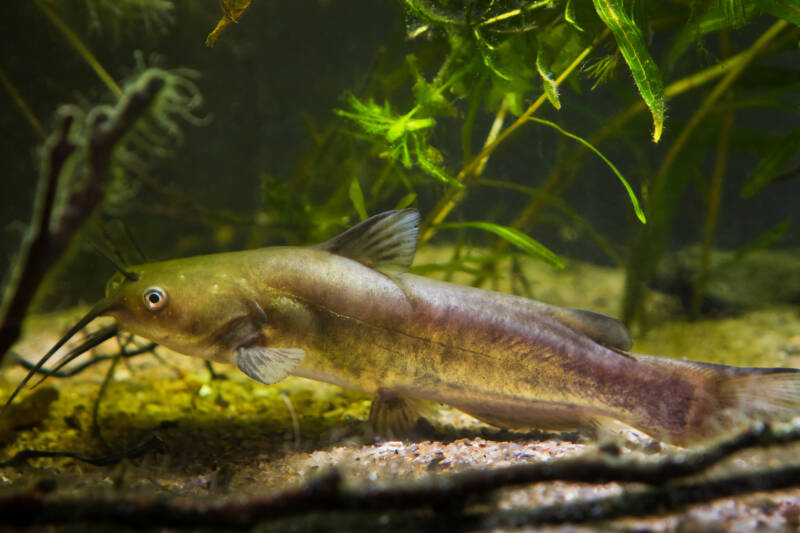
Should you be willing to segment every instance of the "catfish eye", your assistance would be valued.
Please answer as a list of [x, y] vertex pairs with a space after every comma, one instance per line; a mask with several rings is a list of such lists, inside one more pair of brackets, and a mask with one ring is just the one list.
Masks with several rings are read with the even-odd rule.
[[165, 307], [167, 303], [167, 295], [162, 289], [155, 287], [146, 290], [143, 295], [145, 304], [150, 311], [158, 311]]

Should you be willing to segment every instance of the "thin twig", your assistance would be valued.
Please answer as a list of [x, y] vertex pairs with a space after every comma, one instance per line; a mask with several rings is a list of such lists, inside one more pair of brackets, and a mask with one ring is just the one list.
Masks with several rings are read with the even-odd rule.
[[[79, 374], [90, 367], [102, 362], [122, 357], [127, 359], [139, 355], [152, 352], [159, 344], [151, 342], [128, 352], [105, 355], [98, 355], [85, 362], [75, 366], [67, 370], [50, 370], [43, 368], [36, 369], [36, 374], [57, 378], [69, 378]], [[18, 363], [26, 369], [31, 370], [35, 369], [35, 364], [23, 358], [17, 353], [12, 350], [9, 353], [16, 358]]]
[[125, 451], [104, 456], [98, 457], [89, 457], [75, 452], [65, 451], [21, 450], [9, 459], [0, 463], [0, 467], [20, 466], [31, 459], [40, 458], [70, 458], [96, 466], [111, 466], [118, 463], [123, 459], [138, 458], [153, 450], [163, 451], [164, 447], [163, 441], [156, 436], [152, 436], [150, 439]]
[[113, 377], [116, 366], [120, 359], [118, 358], [114, 358], [109, 366], [99, 390], [92, 409], [92, 420], [91, 429], [105, 450], [109, 451], [111, 448], [103, 436], [99, 421], [99, 412], [101, 403], [104, 396]]
[[[800, 485], [800, 466], [735, 474], [701, 482], [694, 479], [678, 483], [673, 480], [700, 473], [732, 454], [748, 448], [800, 441], [800, 426], [776, 431], [765, 425], [759, 425], [706, 450], [679, 454], [657, 461], [638, 462], [607, 455], [596, 455], [489, 470], [471, 471], [445, 476], [437, 476], [418, 482], [382, 488], [349, 489], [342, 486], [340, 474], [335, 470], [310, 481], [304, 486], [274, 495], [231, 500], [205, 500], [190, 502], [181, 499], [61, 497], [46, 501], [40, 491], [0, 496], [0, 523], [19, 525], [81, 523], [116, 523], [134, 527], [211, 528], [250, 529], [261, 522], [272, 521], [270, 525], [283, 527], [291, 519], [291, 530], [330, 530], [331, 524], [357, 524], [356, 530], [375, 530], [375, 520], [381, 520], [379, 529], [430, 529], [446, 523], [449, 530], [470, 530], [505, 526], [585, 522], [629, 516], [642, 516], [721, 498], [764, 490], [773, 490]], [[510, 511], [470, 509], [471, 502], [482, 501], [499, 489], [556, 480], [601, 484], [611, 482], [640, 482], [657, 486], [650, 489], [634, 489], [610, 498]]]
[[60, 118], [57, 129], [46, 142], [32, 222], [26, 234], [5, 290], [0, 308], [0, 360], [19, 337], [21, 323], [38, 287], [50, 269], [63, 255], [69, 247], [74, 236], [102, 200], [104, 195], [108, 171], [114, 149], [122, 138], [133, 129], [141, 117], [148, 113], [151, 104], [167, 83], [160, 75], [153, 75], [144, 83], [125, 94], [112, 115], [105, 111], [91, 112], [92, 123], [84, 126], [89, 133], [83, 141], [88, 149], [89, 171], [85, 180], [72, 180], [73, 185], [59, 209], [55, 208], [56, 191], [60, 182], [68, 180], [67, 163], [78, 147], [72, 136], [73, 125], [82, 114], [76, 107], [64, 106], [59, 112]]
[[2, 68], [0, 68], [0, 83], [4, 86], [13, 102], [14, 102], [38, 136], [43, 140], [47, 137], [46, 133], [42, 125], [16, 87], [7, 76]]

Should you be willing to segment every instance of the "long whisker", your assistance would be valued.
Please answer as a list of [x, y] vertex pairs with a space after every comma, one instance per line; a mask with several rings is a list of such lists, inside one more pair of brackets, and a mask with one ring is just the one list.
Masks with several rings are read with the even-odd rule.
[[93, 333], [80, 344], [62, 357], [58, 362], [54, 368], [41, 377], [42, 378], [30, 387], [34, 388], [41, 384], [50, 374], [58, 372], [66, 365], [81, 355], [98, 345], [113, 337], [117, 334], [119, 329], [116, 323], [105, 327]]
[[11, 395], [0, 411], [0, 417], [3, 415], [10, 404], [28, 382], [56, 352], [59, 349], [73, 336], [98, 316], [109, 309], [115, 304], [104, 298], [95, 304], [90, 311], [73, 326], [37, 363], [28, 373]]
[[134, 237], [128, 225], [123, 222], [122, 225], [124, 231], [129, 241], [130, 241], [137, 253], [141, 262], [148, 262], [148, 260], [142, 249], [137, 241]]
[[135, 273], [125, 269], [123, 265], [121, 264], [113, 257], [104, 250], [98, 246], [94, 245], [96, 251], [102, 255], [107, 261], [113, 265], [116, 270], [123, 274], [124, 277], [129, 281], [136, 281], [139, 279], [139, 275]]

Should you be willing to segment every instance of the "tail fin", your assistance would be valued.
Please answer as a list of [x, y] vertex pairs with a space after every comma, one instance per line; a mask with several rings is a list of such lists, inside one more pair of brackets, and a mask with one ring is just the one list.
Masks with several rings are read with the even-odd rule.
[[[660, 438], [684, 446], [719, 437], [733, 430], [760, 421], [773, 421], [800, 416], [800, 369], [782, 368], [748, 368], [680, 360], [661, 357], [636, 355], [637, 360], [672, 374], [677, 372], [695, 384], [695, 392], [692, 398], [690, 412], [685, 417], [686, 422], [680, 430], [674, 431], [668, 435], [653, 433]], [[645, 432], [649, 428], [641, 427]]]

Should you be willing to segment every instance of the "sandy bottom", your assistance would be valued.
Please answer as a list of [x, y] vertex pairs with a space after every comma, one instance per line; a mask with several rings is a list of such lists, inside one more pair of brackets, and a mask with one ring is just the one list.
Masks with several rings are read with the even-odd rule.
[[[598, 444], [589, 437], [573, 433], [511, 432], [496, 429], [445, 406], [439, 407], [434, 431], [423, 440], [379, 441], [373, 437], [367, 421], [370, 397], [333, 386], [293, 377], [268, 388], [248, 379], [236, 369], [215, 365], [223, 379], [212, 379], [202, 362], [157, 348], [156, 355], [142, 354], [118, 363], [99, 405], [96, 400], [110, 363], [102, 362], [68, 379], [50, 378], [35, 393], [25, 392], [0, 423], [0, 462], [25, 449], [70, 451], [94, 458], [122, 451], [157, 435], [166, 449], [101, 468], [71, 458], [32, 459], [21, 465], [0, 468], [0, 495], [14, 493], [45, 479], [56, 481], [55, 499], [60, 495], [158, 495], [194, 498], [254, 496], [298, 487], [331, 467], [341, 470], [346, 487], [380, 487], [473, 469], [496, 469], [515, 464], [552, 461], [593, 451]], [[653, 327], [635, 344], [634, 351], [729, 363], [800, 367], [800, 316], [797, 308], [785, 307], [753, 310], [733, 318], [690, 323], [672, 317], [676, 304], [661, 296], [652, 299]], [[603, 522], [602, 529], [620, 531], [796, 531], [800, 522], [800, 488], [720, 500], [661, 516]], [[549, 302], [614, 314], [623, 279], [618, 271], [576, 264], [559, 273], [531, 263], [536, 297]], [[493, 504], [498, 511], [585, 500], [620, 494], [630, 488], [616, 483], [599, 485], [551, 482], [501, 491]], [[32, 319], [16, 351], [31, 358], [44, 353], [78, 315], [78, 311]], [[800, 448], [793, 446], [744, 453], [711, 470], [710, 475], [784, 465], [800, 459]], [[626, 429], [618, 434], [622, 455], [651, 461], [678, 450], [654, 444], [648, 437]], [[5, 399], [25, 374], [19, 366], [6, 367], [0, 377], [0, 392]], [[112, 339], [96, 350], [96, 354], [116, 352], [118, 344]], [[553, 531], [584, 531], [599, 526], [554, 526]], [[92, 428], [95, 408], [98, 428]]]

